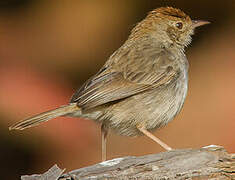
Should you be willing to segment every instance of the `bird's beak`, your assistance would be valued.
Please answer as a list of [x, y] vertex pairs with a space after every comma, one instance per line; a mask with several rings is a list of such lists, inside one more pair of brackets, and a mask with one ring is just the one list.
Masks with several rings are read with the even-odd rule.
[[192, 23], [193, 28], [195, 28], [203, 25], [210, 24], [210, 22], [209, 21], [201, 20], [192, 20], [193, 25]]

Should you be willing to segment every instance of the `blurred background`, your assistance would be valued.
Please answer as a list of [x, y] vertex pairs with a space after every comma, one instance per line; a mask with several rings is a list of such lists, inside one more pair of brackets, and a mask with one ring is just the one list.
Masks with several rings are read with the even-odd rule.
[[[190, 62], [189, 79], [189, 92], [183, 109], [176, 119], [163, 128], [155, 132], [155, 135], [174, 148], [198, 148], [211, 144], [222, 145], [230, 152], [235, 152], [235, 67], [235, 4], [233, 0], [225, 0], [221, 1], [207, 0], [188, 1], [182, 0], [131, 0], [127, 1], [117, 0], [95, 0], [91, 1], [79, 0], [20, 0], [5, 0], [0, 2], [0, 143], [1, 179], [18, 179], [21, 174], [43, 173], [56, 163], [68, 171], [96, 163], [101, 160], [101, 139], [100, 126], [89, 120], [68, 118], [58, 118], [31, 129], [19, 132], [9, 132], [8, 127], [13, 123], [28, 116], [68, 103], [71, 96], [76, 89], [80, 87], [87, 78], [96, 73], [107, 59], [127, 38], [134, 25], [145, 17], [148, 11], [161, 6], [173, 6], [181, 9], [195, 19], [202, 19], [211, 21], [212, 23], [196, 30], [192, 44], [187, 49], [187, 56]], [[108, 159], [123, 156], [137, 156], [164, 151], [161, 147], [145, 137], [135, 138], [121, 137], [111, 133], [108, 138]]]

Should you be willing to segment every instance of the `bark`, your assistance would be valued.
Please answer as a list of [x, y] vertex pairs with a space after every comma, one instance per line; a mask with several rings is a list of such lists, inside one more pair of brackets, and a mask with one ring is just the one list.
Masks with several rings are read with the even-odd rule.
[[127, 179], [136, 180], [149, 180], [153, 179], [160, 180], [167, 180], [174, 179], [178, 180], [185, 179], [193, 179], [197, 180], [206, 179], [224, 179], [222, 180], [231, 179], [235, 179], [235, 154], [230, 154], [221, 146], [210, 145], [199, 149], [182, 149], [165, 152], [137, 157], [132, 156], [119, 158], [110, 160], [87, 167], [79, 169], [63, 174], [64, 170], [60, 169], [57, 165], [55, 165], [45, 173], [41, 175], [22, 176], [21, 180], [75, 180], [104, 179], [118, 179], [129, 180]]

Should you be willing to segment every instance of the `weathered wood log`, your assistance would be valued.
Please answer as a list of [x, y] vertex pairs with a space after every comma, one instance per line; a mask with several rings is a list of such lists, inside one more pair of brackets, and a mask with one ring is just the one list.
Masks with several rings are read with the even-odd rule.
[[138, 179], [143, 180], [148, 179], [165, 180], [174, 179], [178, 180], [185, 179], [222, 179], [224, 180], [229, 179], [235, 179], [235, 154], [228, 154], [224, 148], [220, 146], [212, 145], [198, 149], [190, 149], [176, 150], [138, 157], [131, 156], [129, 157], [124, 157], [110, 160], [87, 167], [75, 170], [68, 173], [64, 174], [64, 170], [62, 170], [55, 165], [45, 173], [41, 175], [22, 176], [21, 180], [73, 180], [104, 179], [121, 179], [126, 180], [130, 179], [133, 180]]

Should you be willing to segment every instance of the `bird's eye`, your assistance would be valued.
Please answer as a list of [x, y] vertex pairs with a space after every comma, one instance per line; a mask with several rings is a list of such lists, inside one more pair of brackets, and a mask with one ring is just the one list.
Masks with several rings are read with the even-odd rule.
[[178, 29], [182, 29], [183, 25], [183, 23], [182, 22], [178, 22], [177, 24], [176, 22], [176, 26]]

